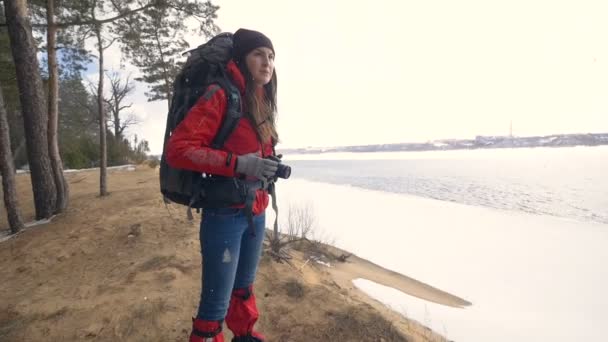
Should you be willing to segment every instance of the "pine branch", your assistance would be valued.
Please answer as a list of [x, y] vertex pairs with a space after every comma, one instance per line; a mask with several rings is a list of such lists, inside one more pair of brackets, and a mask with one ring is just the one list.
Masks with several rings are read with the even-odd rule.
[[104, 47], [101, 48], [104, 50], [105, 50], [112, 46], [114, 42], [115, 42], [119, 39], [118, 37], [114, 37], [110, 43], [109, 41], [109, 44]]
[[[69, 22], [57, 23], [54, 25], [59, 29], [61, 29], [73, 26], [96, 26], [112, 22], [124, 18], [153, 7], [162, 5], [163, 1], [159, 0], [154, 0], [154, 1], [146, 5], [136, 9], [123, 12], [113, 17], [102, 19], [82, 20], [78, 20]], [[31, 23], [31, 26], [37, 28], [45, 28], [49, 26], [47, 24], [35, 23]], [[0, 23], [0, 27], [5, 27], [8, 25], [4, 23]], [[94, 2], [93, 6], [96, 6], [96, 2]]]

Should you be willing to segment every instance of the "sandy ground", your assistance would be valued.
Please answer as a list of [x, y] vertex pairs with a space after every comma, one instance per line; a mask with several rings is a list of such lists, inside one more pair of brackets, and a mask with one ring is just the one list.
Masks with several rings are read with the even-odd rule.
[[[56, 217], [49, 223], [29, 228], [22, 233], [0, 243], [0, 341], [187, 341], [191, 325], [191, 316], [196, 312], [200, 287], [200, 257], [197, 222], [189, 222], [182, 207], [164, 205], [159, 193], [157, 170], [142, 165], [134, 171], [112, 170], [108, 174], [110, 196], [98, 198], [98, 171], [89, 171], [65, 174], [70, 184], [71, 203], [67, 212]], [[427, 300], [456, 307], [469, 305], [467, 301], [354, 256], [343, 263], [331, 260], [331, 269], [310, 261], [311, 256], [325, 251], [302, 244], [293, 252], [292, 266], [274, 261], [265, 253], [255, 286], [261, 313], [258, 328], [272, 341], [446, 341], [443, 337], [387, 308], [354, 287], [351, 279], [365, 278]], [[28, 174], [17, 175], [20, 202], [24, 218], [28, 221], [34, 220], [31, 190]], [[8, 229], [3, 204], [0, 213], [0, 230]], [[326, 255], [339, 255], [346, 252], [330, 247]]]

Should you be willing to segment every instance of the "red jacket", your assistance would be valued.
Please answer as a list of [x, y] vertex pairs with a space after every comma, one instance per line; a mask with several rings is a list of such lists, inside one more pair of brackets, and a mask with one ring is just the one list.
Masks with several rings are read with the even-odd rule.
[[[256, 152], [262, 157], [272, 155], [272, 145], [270, 140], [262, 145], [259, 141], [256, 133], [250, 121], [245, 116], [241, 119], [233, 132], [229, 137], [221, 150], [211, 148], [212, 141], [216, 135], [225, 115], [227, 104], [226, 94], [223, 89], [218, 89], [208, 100], [203, 97], [199, 99], [172, 133], [166, 149], [167, 162], [171, 167], [199, 172], [231, 177], [238, 176], [235, 171], [236, 156]], [[230, 61], [227, 66], [227, 70], [234, 84], [240, 91], [243, 99], [245, 90], [245, 81], [242, 74], [234, 62]], [[254, 216], [262, 213], [268, 205], [268, 193], [264, 190], [258, 190], [253, 207]], [[230, 153], [234, 155], [229, 159]]]

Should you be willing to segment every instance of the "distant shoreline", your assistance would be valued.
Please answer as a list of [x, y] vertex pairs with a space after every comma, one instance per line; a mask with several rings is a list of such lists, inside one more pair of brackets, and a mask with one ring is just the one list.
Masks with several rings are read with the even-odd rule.
[[545, 136], [518, 137], [502, 136], [478, 136], [474, 139], [449, 139], [437, 140], [424, 143], [403, 143], [363, 145], [332, 147], [317, 147], [277, 149], [277, 153], [288, 154], [313, 154], [343, 152], [391, 152], [424, 151], [466, 150], [485, 149], [512, 148], [549, 147], [560, 147], [593, 146], [608, 145], [608, 133], [589, 133], [587, 134], [561, 134]]

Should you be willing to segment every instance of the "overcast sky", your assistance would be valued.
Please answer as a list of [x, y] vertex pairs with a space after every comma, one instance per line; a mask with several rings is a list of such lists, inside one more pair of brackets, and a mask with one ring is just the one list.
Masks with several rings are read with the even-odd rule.
[[[273, 40], [277, 60], [280, 147], [330, 146], [423, 141], [445, 138], [472, 138], [477, 135], [507, 135], [512, 121], [514, 135], [519, 136], [561, 133], [608, 132], [608, 1], [472, 0], [448, 1], [393, 1], [387, 0], [361, 1], [215, 0], [220, 7], [217, 23], [223, 31], [233, 32], [240, 27], [262, 31]], [[135, 103], [133, 110], [143, 121], [141, 126], [130, 131], [150, 141], [153, 154], [161, 152], [167, 107], [166, 102], [146, 103], [143, 85], [131, 100]], [[115, 50], [109, 57], [109, 67], [119, 68], [120, 54]], [[189, 37], [192, 45], [203, 43], [202, 37]]]

